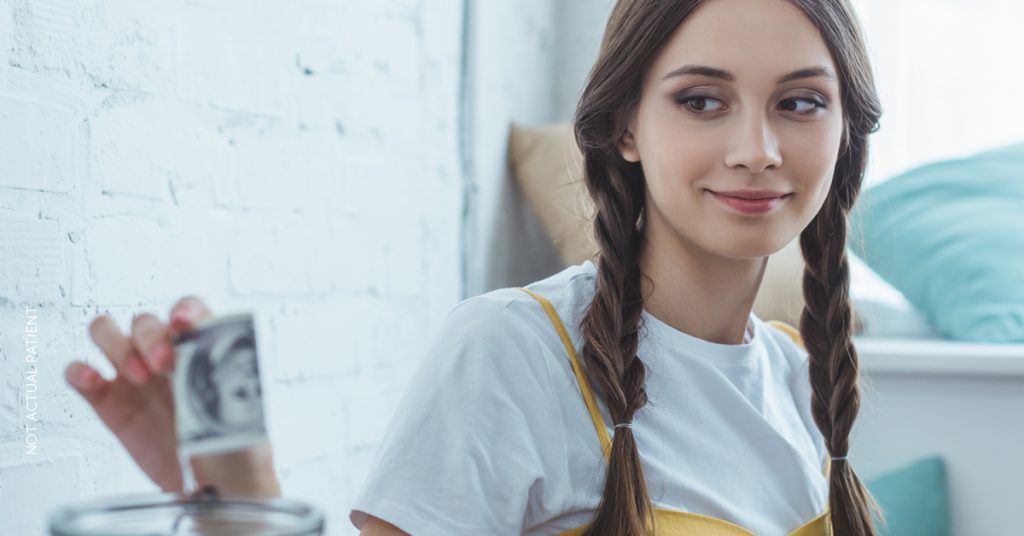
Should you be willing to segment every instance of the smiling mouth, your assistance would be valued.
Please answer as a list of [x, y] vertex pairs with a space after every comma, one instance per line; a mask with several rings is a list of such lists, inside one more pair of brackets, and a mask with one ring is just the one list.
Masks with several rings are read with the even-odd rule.
[[718, 202], [734, 211], [744, 214], [750, 215], [765, 214], [772, 211], [781, 205], [793, 195], [792, 193], [786, 194], [778, 197], [774, 197], [757, 199], [749, 199], [729, 196], [715, 192], [711, 190], [707, 190], [714, 198]]

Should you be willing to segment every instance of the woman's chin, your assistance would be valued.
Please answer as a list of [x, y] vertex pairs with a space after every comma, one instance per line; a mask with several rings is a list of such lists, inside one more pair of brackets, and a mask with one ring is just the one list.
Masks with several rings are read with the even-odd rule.
[[745, 239], [739, 239], [738, 234], [750, 234], [749, 230], [737, 231], [731, 239], [711, 245], [712, 251], [722, 257], [734, 259], [760, 259], [774, 254], [780, 251], [788, 244], [790, 240], [776, 239], [763, 233], [753, 233], [757, 236], [750, 236]]

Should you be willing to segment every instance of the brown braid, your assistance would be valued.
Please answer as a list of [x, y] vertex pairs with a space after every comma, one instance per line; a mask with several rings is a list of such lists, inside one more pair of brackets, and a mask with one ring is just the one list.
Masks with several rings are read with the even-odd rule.
[[[581, 323], [581, 329], [587, 342], [583, 349], [583, 360], [589, 373], [606, 403], [614, 423], [630, 423], [636, 411], [648, 403], [645, 388], [646, 369], [637, 354], [643, 300], [641, 299], [639, 256], [645, 241], [644, 235], [637, 227], [642, 205], [643, 193], [627, 195], [611, 191], [610, 182], [599, 178], [607, 176], [607, 165], [588, 173], [590, 189], [597, 201], [597, 212], [594, 224], [595, 237], [599, 246], [597, 291]], [[652, 520], [652, 511], [636, 443], [629, 427], [615, 430], [611, 446], [609, 469], [598, 513], [587, 534], [643, 534], [645, 525]], [[643, 180], [631, 183], [642, 188]], [[622, 203], [628, 199], [635, 202]]]

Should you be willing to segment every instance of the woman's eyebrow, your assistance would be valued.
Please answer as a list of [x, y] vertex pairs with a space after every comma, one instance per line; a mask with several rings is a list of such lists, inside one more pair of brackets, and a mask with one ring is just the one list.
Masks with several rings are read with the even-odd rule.
[[[699, 75], [723, 79], [731, 82], [735, 80], [735, 76], [730, 72], [712, 67], [701, 65], [687, 65], [672, 71], [663, 77], [662, 80], [687, 75]], [[835, 74], [829, 68], [822, 66], [816, 66], [799, 69], [782, 76], [775, 82], [778, 84], [800, 79], [816, 77], [823, 77], [835, 81], [836, 79]]]

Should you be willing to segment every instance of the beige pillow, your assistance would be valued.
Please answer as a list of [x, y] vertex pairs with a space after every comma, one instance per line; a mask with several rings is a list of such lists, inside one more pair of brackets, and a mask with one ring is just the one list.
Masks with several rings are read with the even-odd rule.
[[571, 126], [565, 123], [549, 125], [537, 128], [526, 128], [513, 124], [511, 128], [509, 150], [513, 171], [521, 191], [556, 248], [565, 266], [581, 263], [585, 260], [594, 258], [597, 248], [591, 233], [593, 206], [582, 179], [582, 155], [575, 142]]
[[[571, 126], [566, 122], [534, 128], [529, 128], [513, 124], [510, 137], [510, 156], [515, 177], [523, 194], [554, 244], [566, 266], [580, 263], [587, 259], [593, 259], [597, 249], [591, 233], [593, 206], [582, 179], [582, 156], [576, 144]], [[778, 320], [797, 327], [803, 303], [802, 288], [803, 259], [797, 238], [770, 258], [754, 307], [755, 314], [760, 318]], [[855, 316], [856, 333], [861, 331]]]

